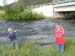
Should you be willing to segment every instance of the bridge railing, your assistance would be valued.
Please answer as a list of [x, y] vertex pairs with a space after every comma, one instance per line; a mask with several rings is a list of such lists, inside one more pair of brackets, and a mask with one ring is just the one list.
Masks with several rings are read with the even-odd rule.
[[75, 2], [75, 0], [53, 0], [53, 4], [60, 4], [64, 3]]

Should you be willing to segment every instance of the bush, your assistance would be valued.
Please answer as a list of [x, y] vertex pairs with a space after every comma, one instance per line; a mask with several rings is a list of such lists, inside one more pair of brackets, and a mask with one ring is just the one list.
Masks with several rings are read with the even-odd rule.
[[3, 13], [1, 13], [0, 16], [0, 20], [2, 20], [3, 19], [5, 14]]
[[2, 18], [2, 14], [0, 14], [0, 20]]
[[10, 21], [14, 21], [19, 20], [18, 17], [18, 15], [17, 14], [13, 14], [7, 15], [9, 14], [4, 14], [3, 19], [4, 17], [4, 20]]
[[44, 19], [44, 16], [42, 14], [34, 13], [32, 15], [32, 19], [35, 20], [39, 20]]
[[26, 10], [19, 15], [20, 20], [30, 21], [33, 20], [39, 20], [44, 19], [44, 16], [41, 14], [34, 13], [30, 10]]
[[25, 11], [19, 14], [19, 20], [23, 20], [28, 21], [26, 20], [31, 20], [32, 16], [32, 11], [30, 10], [25, 10]]
[[12, 12], [8, 13], [4, 13], [0, 14], [0, 19], [2, 20], [6, 20], [11, 21], [14, 20], [12, 21], [18, 20], [18, 17], [19, 15], [15, 13], [15, 14]]
[[17, 13], [13, 14], [14, 13], [6, 14], [2, 14], [1, 17], [5, 19], [3, 20], [12, 21], [27, 21], [36, 20], [40, 20], [44, 19], [44, 16], [42, 14], [32, 13], [33, 12], [29, 9], [25, 9], [23, 12], [16, 14]]

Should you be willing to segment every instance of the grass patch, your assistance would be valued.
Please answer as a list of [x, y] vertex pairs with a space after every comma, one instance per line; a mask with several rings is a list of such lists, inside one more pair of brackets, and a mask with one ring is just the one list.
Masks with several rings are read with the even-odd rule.
[[[35, 44], [36, 43], [31, 40], [30, 40], [26, 42], [22, 44], [21, 43], [19, 50], [14, 49], [10, 46], [8, 45], [4, 46], [0, 46], [0, 56], [60, 56], [58, 52], [56, 50], [55, 45], [50, 45], [49, 48], [47, 48], [43, 50], [39, 49], [37, 45]], [[65, 45], [65, 49], [64, 56], [74, 56], [75, 54], [75, 40], [73, 39], [67, 39]]]

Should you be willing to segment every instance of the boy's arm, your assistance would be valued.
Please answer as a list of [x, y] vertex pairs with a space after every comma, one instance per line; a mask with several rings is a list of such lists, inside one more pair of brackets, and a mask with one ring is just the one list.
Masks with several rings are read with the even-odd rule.
[[63, 27], [61, 28], [62, 30], [63, 36], [65, 33]]
[[19, 30], [14, 30], [14, 32], [17, 32]]

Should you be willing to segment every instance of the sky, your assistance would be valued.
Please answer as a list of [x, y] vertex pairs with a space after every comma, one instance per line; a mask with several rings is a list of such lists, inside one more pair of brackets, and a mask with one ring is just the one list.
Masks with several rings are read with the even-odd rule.
[[[18, 0], [6, 0], [8, 5], [9, 4], [10, 4]], [[0, 0], [0, 6], [3, 6], [3, 0]]]

